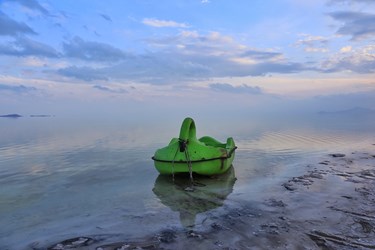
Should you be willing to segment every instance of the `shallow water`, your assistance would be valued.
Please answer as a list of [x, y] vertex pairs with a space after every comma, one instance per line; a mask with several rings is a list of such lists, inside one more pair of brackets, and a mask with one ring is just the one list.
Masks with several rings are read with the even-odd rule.
[[229, 136], [233, 136], [238, 147], [232, 169], [226, 175], [215, 178], [197, 178], [194, 192], [185, 191], [186, 179], [177, 179], [174, 184], [170, 177], [159, 176], [153, 166], [151, 157], [156, 149], [166, 145], [172, 137], [178, 137], [180, 121], [167, 123], [147, 121], [133, 121], [117, 118], [102, 119], [96, 118], [89, 119], [52, 117], [25, 117], [17, 119], [0, 119], [0, 249], [21, 249], [31, 247], [44, 247], [65, 239], [87, 235], [107, 234], [130, 238], [140, 237], [165, 228], [186, 228], [199, 227], [205, 219], [205, 213], [212, 212], [231, 202], [247, 202], [264, 200], [287, 179], [305, 171], [301, 168], [312, 159], [329, 153], [348, 152], [368, 147], [375, 143], [374, 130], [374, 119], [368, 118], [357, 122], [350, 119], [333, 119], [325, 117], [317, 117], [297, 123], [285, 120], [279, 121], [248, 121], [244, 119], [232, 120], [230, 124], [222, 123], [213, 125], [207, 120], [196, 119], [197, 136], [210, 135], [223, 141]]

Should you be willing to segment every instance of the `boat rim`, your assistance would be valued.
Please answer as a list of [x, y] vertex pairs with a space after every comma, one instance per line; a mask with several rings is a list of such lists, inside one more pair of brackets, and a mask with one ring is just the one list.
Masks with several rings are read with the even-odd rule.
[[221, 159], [224, 160], [232, 157], [232, 155], [237, 148], [236, 146], [230, 150], [227, 156], [223, 157], [218, 157], [214, 158], [204, 159], [204, 158], [199, 160], [183, 161], [182, 160], [178, 161], [166, 160], [156, 159], [153, 155], [152, 160], [160, 162], [178, 163], [189, 163], [201, 162], [217, 160]]

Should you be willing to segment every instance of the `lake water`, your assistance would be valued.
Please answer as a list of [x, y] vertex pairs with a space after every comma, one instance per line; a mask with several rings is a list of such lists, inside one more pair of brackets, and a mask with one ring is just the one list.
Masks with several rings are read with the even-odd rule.
[[304, 171], [304, 166], [314, 159], [330, 153], [346, 153], [372, 147], [375, 142], [375, 119], [371, 117], [317, 116], [297, 122], [293, 119], [257, 120], [236, 117], [228, 122], [206, 118], [195, 118], [198, 136], [210, 135], [222, 141], [232, 135], [238, 147], [232, 169], [227, 174], [217, 178], [197, 178], [197, 191], [190, 193], [183, 190], [187, 180], [177, 178], [174, 184], [170, 177], [159, 176], [153, 165], [151, 157], [156, 149], [167, 145], [172, 137], [177, 137], [182, 119], [171, 119], [167, 121], [110, 117], [105, 119], [74, 117], [24, 117], [16, 119], [0, 118], [0, 249], [26, 249], [31, 246], [44, 247], [66, 239], [86, 235], [111, 235], [118, 239], [131, 239], [155, 233], [162, 229], [200, 227], [206, 213], [213, 213], [230, 204], [263, 200], [276, 189], [280, 189], [283, 181]]

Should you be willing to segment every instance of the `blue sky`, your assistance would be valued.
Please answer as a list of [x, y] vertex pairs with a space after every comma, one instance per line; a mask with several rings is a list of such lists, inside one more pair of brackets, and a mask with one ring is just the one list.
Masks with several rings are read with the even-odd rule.
[[110, 0], [106, 1], [90, 0], [66, 0], [62, 1], [40, 0], [0, 0], [0, 112], [35, 108], [82, 104], [86, 103], [105, 106], [109, 103], [135, 105], [179, 105], [183, 98], [188, 103], [202, 104], [227, 102], [249, 108], [274, 105], [281, 100], [292, 105], [296, 103], [321, 103], [321, 108], [336, 109], [354, 106], [375, 107], [375, 0], [275, 0], [271, 1], [249, 0], [165, 0], [161, 1], [141, 0]]

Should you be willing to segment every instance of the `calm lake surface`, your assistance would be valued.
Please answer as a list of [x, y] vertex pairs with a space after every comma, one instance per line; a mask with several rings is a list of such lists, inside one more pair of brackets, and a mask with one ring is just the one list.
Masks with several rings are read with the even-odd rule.
[[315, 159], [330, 153], [347, 153], [375, 146], [375, 117], [352, 117], [324, 115], [317, 115], [299, 122], [289, 119], [258, 120], [239, 118], [224, 122], [219, 119], [195, 118], [198, 137], [209, 135], [223, 141], [232, 135], [238, 147], [232, 169], [225, 175], [218, 178], [196, 178], [200, 185], [195, 192], [184, 192], [185, 179], [177, 179], [174, 185], [170, 177], [159, 176], [153, 165], [151, 157], [156, 149], [167, 145], [172, 137], [178, 137], [180, 126], [183, 118], [166, 120], [132, 120], [116, 117], [103, 118], [61, 117], [24, 117], [16, 119], [0, 118], [0, 249], [26, 249], [31, 246], [43, 247], [74, 237], [103, 234], [116, 236], [121, 239], [141, 237], [168, 228], [199, 228], [207, 213], [219, 212], [222, 207], [237, 203], [263, 200], [276, 189], [280, 189], [283, 181], [304, 171], [304, 167]]

